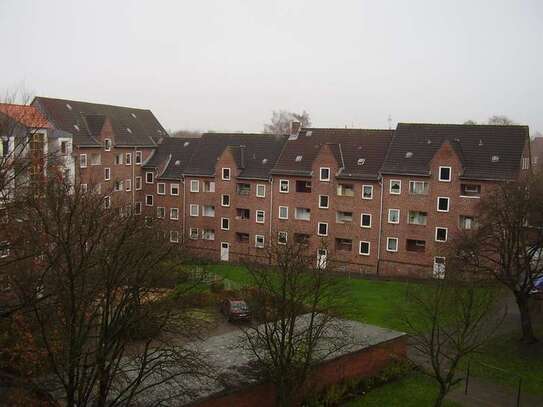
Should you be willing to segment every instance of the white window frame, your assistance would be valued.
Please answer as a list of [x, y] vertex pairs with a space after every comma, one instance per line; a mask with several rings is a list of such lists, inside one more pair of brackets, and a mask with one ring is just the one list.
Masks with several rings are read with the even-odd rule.
[[[229, 194], [222, 194], [221, 197], [221, 206], [224, 207], [230, 207], [231, 203], [230, 196]], [[228, 198], [228, 203], [226, 206], [224, 203], [224, 197], [227, 196]]]
[[[171, 184], [170, 185], [170, 195], [173, 196], [179, 196], [180, 186], [181, 185], [173, 183]], [[175, 188], [177, 189], [177, 193], [174, 193], [173, 190]]]
[[[360, 222], [360, 227], [362, 228], [371, 229], [372, 225], [372, 214], [368, 213], [361, 213]], [[368, 216], [369, 218], [369, 225], [364, 225], [363, 222], [363, 218], [364, 216]]]
[[139, 201], [134, 203], [134, 214], [137, 215], [141, 215], [143, 207], [143, 206], [142, 202]]
[[104, 170], [104, 180], [107, 181], [111, 180], [111, 168], [107, 167], [105, 167]]
[[[153, 184], [154, 182], [154, 172], [150, 171], [147, 171], [145, 174], [145, 183], [148, 184]], [[151, 176], [151, 181], [148, 180], [149, 173]]]
[[[280, 219], [287, 220], [288, 218], [289, 207], [287, 206], [279, 206], [278, 209], [278, 219]], [[281, 212], [283, 209], [286, 210], [286, 216], [282, 217], [281, 214]]]
[[[225, 217], [221, 217], [221, 230], [227, 230], [225, 231], [229, 230], [230, 223], [229, 218]], [[222, 227], [224, 226], [224, 220], [226, 220], [228, 224], [226, 228]]]
[[[389, 208], [388, 211], [387, 220], [389, 224], [399, 224], [400, 222], [400, 217], [401, 213], [400, 209], [394, 208]], [[398, 217], [398, 218], [397, 222], [391, 221], [391, 215], [392, 211], [397, 211]]]
[[[284, 231], [279, 231], [278, 234], [278, 244], [285, 245], [288, 243], [288, 232]], [[285, 239], [285, 241], [283, 242], [281, 242], [280, 237], [282, 235], [284, 235]]]
[[[79, 158], [80, 168], [87, 168], [88, 164], [87, 158], [87, 154], [80, 154]], [[84, 161], [84, 166], [83, 164]]]
[[[319, 170], [319, 180], [323, 182], [325, 182], [330, 181], [331, 177], [331, 171], [330, 167], [320, 167]], [[327, 170], [328, 171], [328, 175], [327, 178], [323, 177], [323, 170]]]
[[[329, 209], [330, 205], [330, 200], [329, 195], [319, 195], [319, 202], [318, 200], [319, 209]], [[321, 206], [321, 197], [327, 197], [327, 206]]]
[[[198, 228], [190, 227], [189, 230], [189, 239], [193, 240], [197, 240], [199, 235], [199, 231]], [[196, 233], [193, 233], [194, 232]]]
[[[257, 184], [256, 187], [256, 197], [263, 198], [265, 198], [266, 194], [266, 185], [264, 184]], [[259, 194], [259, 188], [261, 188], [263, 189], [263, 193], [261, 194]]]
[[199, 192], [200, 183], [199, 180], [191, 180], [190, 183], [190, 192], [195, 192], [195, 193]]
[[[289, 193], [290, 188], [289, 183], [290, 185], [289, 180], [284, 179], [280, 179], [279, 182], [279, 192], [282, 193]], [[282, 185], [285, 184], [286, 186], [286, 190], [283, 191], [282, 189]]]
[[125, 155], [125, 165], [132, 165], [132, 153], [128, 152]]
[[[402, 184], [401, 180], [395, 179], [391, 179], [389, 182], [389, 193], [393, 195], [400, 195], [401, 193], [402, 188]], [[399, 191], [397, 192], [393, 192], [392, 189], [392, 184], [394, 183], [398, 183], [399, 187]]]
[[[391, 252], [398, 252], [399, 243], [399, 239], [396, 237], [387, 237], [386, 246], [386, 251]], [[389, 244], [390, 241], [395, 241], [396, 243], [396, 249], [394, 250], [390, 249]]]
[[[371, 254], [371, 242], [369, 241], [359, 241], [359, 255], [368, 256], [372, 255]], [[368, 245], [368, 249], [367, 253], [362, 252], [362, 243], [366, 243]]]
[[[154, 206], [154, 196], [151, 194], [146, 194], [145, 197], [145, 206]], [[148, 197], [151, 197], [151, 202], [149, 205], [148, 201]]]
[[[362, 199], [368, 200], [372, 200], [373, 198], [374, 191], [374, 187], [373, 185], [369, 185], [365, 184], [367, 185], [362, 185]], [[371, 193], [370, 197], [364, 197], [364, 189], [366, 188], [369, 187], [371, 192]]]
[[[446, 213], [450, 211], [450, 199], [451, 198], [447, 197], [438, 196], [437, 199], [437, 203], [436, 208], [438, 213], [439, 212]], [[441, 210], [439, 207], [440, 198], [441, 199], [447, 199], [447, 209], [445, 210]]]
[[111, 151], [112, 146], [112, 142], [111, 139], [107, 138], [105, 139], [104, 140], [104, 150], [107, 151]]
[[[256, 210], [255, 213], [255, 219], [256, 223], [260, 223], [261, 224], [265, 223], [265, 211], [263, 210]], [[259, 221], [259, 213], [263, 214], [262, 215], [262, 221]]]
[[[143, 181], [143, 177], [139, 176], [137, 177], [135, 177], [135, 190], [142, 190]], [[139, 181], [139, 188], [138, 185], [138, 179]]]
[[[444, 243], [448, 241], [448, 228], [444, 227], [439, 227], [439, 226], [435, 228], [435, 235], [434, 237], [436, 242]], [[438, 240], [438, 229], [445, 230], [445, 239], [443, 240]]]
[[[415, 180], [410, 180], [409, 183], [409, 193], [413, 195], [428, 195], [429, 191], [429, 184], [427, 181]], [[421, 183], [424, 185], [424, 184], [428, 186], [427, 191], [426, 193], [420, 194], [412, 191], [415, 189], [413, 186]]]
[[[258, 248], [264, 248], [265, 246], [265, 236], [263, 235], [255, 235], [255, 247]], [[258, 241], [259, 241], [260, 238], [262, 241], [263, 242], [259, 245]]]
[[[231, 169], [226, 167], [221, 169], [222, 180], [228, 181], [231, 180]], [[225, 176], [225, 170], [227, 170], [228, 174], [228, 176]]]
[[[165, 219], [166, 217], [166, 208], [164, 207], [157, 207], [157, 218], [161, 219]], [[163, 216], [160, 216], [159, 212], [163, 212]]]
[[[166, 184], [164, 183], [157, 183], [157, 195], [166, 195]], [[162, 188], [162, 192], [160, 192], [161, 186]]]
[[[329, 228], [329, 226], [327, 222], [318, 222], [317, 227], [317, 235], [320, 236], [325, 237], [323, 236], [328, 236]], [[322, 225], [326, 225], [326, 232], [325, 234], [321, 234], [320, 231], [320, 226]]]
[[[452, 167], [448, 166], [439, 166], [438, 176], [438, 180], [441, 182], [451, 182], [452, 180]], [[442, 169], [448, 169], [449, 171], [449, 179], [443, 179], [441, 173]]]
[[199, 205], [197, 204], [190, 204], [189, 207], [189, 216], [194, 217], [198, 217], [199, 215]]
[[111, 197], [109, 196], [105, 196], [104, 199], [104, 205], [105, 209], [107, 209], [111, 208]]
[[143, 159], [142, 151], [136, 151], [135, 154], [135, 164], [138, 165], [142, 165]]
[[124, 154], [122, 153], [120, 153], [115, 155], [115, 165], [123, 165], [124, 159]]
[[129, 177], [129, 179], [126, 179], [125, 184], [125, 191], [130, 192], [132, 189], [132, 181]]
[[[179, 220], [179, 209], [177, 208], [170, 208], [170, 217], [169, 215], [170, 220]], [[174, 217], [173, 213], [176, 212], [176, 214]]]
[[179, 232], [176, 230], [171, 230], [170, 233], [170, 242], [173, 243], [178, 243], [179, 241]]

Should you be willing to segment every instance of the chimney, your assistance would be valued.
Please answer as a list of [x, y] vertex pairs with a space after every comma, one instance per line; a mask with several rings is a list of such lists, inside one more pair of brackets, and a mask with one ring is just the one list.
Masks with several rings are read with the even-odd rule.
[[302, 126], [301, 122], [295, 121], [290, 121], [290, 131], [289, 135], [292, 136], [296, 136], [298, 135], [300, 131]]

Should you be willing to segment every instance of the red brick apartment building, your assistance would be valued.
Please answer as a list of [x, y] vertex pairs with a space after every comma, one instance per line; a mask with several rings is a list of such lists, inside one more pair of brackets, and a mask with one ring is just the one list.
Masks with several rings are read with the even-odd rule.
[[543, 171], [543, 136], [540, 136], [533, 139], [531, 143], [532, 164], [535, 169], [539, 171]]
[[106, 197], [106, 204], [143, 215], [167, 219], [166, 227], [173, 245], [183, 241], [195, 254], [222, 261], [256, 260], [268, 262], [267, 248], [271, 242], [306, 241], [321, 266], [334, 259], [330, 268], [361, 273], [394, 276], [439, 276], [444, 270], [443, 248], [461, 228], [472, 228], [476, 223], [476, 203], [496, 183], [515, 179], [531, 169], [530, 144], [527, 126], [452, 125], [438, 124], [399, 124], [395, 130], [303, 128], [293, 125], [289, 135], [207, 133], [198, 138], [170, 138], [153, 114], [148, 110], [38, 97], [33, 101], [59, 134], [72, 136], [77, 180], [82, 184], [97, 187]]

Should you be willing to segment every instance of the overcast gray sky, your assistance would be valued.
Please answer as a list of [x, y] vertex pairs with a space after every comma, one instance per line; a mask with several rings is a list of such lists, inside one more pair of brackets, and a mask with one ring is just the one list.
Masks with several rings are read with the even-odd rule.
[[62, 1], [0, 0], [0, 33], [2, 40], [2, 62], [0, 66], [0, 90], [22, 86], [38, 95], [150, 108], [166, 128], [260, 131], [274, 109], [308, 110], [316, 127], [387, 127], [390, 114], [394, 125], [399, 121], [446, 122], [483, 121], [493, 114], [504, 114], [534, 130], [543, 131], [543, 0], [476, 0], [270, 1], [251, 0], [189, 1]]

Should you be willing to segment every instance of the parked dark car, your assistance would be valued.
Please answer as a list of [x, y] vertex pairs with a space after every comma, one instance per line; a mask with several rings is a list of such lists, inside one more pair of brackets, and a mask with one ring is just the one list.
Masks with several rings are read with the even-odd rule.
[[244, 300], [237, 299], [225, 299], [221, 304], [221, 312], [226, 316], [229, 321], [240, 320], [248, 320], [251, 318], [249, 308]]

